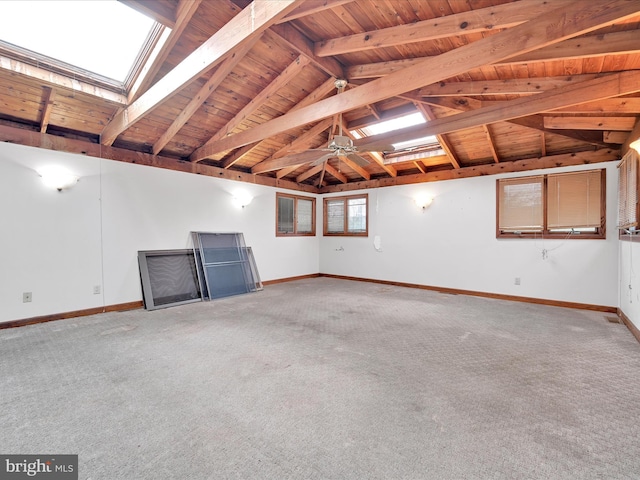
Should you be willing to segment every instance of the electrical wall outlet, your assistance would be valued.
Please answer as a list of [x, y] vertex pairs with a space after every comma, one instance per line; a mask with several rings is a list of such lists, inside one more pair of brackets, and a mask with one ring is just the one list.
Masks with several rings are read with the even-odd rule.
[[23, 292], [23, 303], [27, 303], [32, 302], [32, 292]]
[[520, 285], [521, 283], [521, 278], [519, 277], [515, 277], [514, 284], [516, 285]]
[[93, 294], [100, 294], [101, 292], [101, 286], [99, 285], [97, 285], [93, 287]]

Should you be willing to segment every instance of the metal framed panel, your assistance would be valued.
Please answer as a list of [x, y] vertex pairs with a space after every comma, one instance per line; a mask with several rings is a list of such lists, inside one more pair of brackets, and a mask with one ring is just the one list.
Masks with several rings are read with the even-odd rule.
[[193, 251], [189, 249], [172, 250], [138, 251], [138, 259], [145, 309], [151, 310], [201, 301], [202, 297], [195, 257]]

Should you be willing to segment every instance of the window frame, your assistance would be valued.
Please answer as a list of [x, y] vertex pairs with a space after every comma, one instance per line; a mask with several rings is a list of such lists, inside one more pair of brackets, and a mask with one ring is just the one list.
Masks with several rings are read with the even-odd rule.
[[[525, 179], [528, 177], [510, 177], [496, 180], [496, 238], [500, 239], [511, 238], [525, 238], [534, 239], [538, 238], [551, 239], [606, 239], [606, 168], [601, 169], [581, 170], [575, 171], [531, 176], [531, 178], [543, 177], [542, 188], [543, 225], [540, 231], [518, 232], [501, 231], [500, 227], [500, 221], [501, 181], [506, 181], [520, 178]], [[554, 231], [548, 228], [548, 208], [549, 198], [548, 181], [550, 177], [560, 176], [569, 173], [584, 173], [600, 171], [600, 226], [596, 227], [596, 232], [562, 231]]]
[[[347, 196], [327, 197], [323, 199], [323, 236], [343, 236], [368, 237], [369, 217], [369, 209], [368, 194], [351, 195]], [[366, 212], [365, 219], [365, 228], [363, 232], [350, 232], [348, 229], [349, 218], [348, 211], [348, 200], [363, 199], [365, 200], [365, 208]], [[327, 214], [328, 210], [328, 202], [334, 202], [339, 200], [343, 201], [345, 215], [344, 216], [344, 230], [341, 232], [328, 232], [328, 218]]]
[[[276, 237], [293, 237], [312, 236], [316, 236], [316, 200], [314, 197], [310, 197], [280, 192], [276, 192], [276, 223], [275, 227], [276, 231]], [[293, 199], [294, 204], [293, 213], [293, 232], [282, 232], [279, 228], [279, 217], [280, 219], [279, 210], [279, 198], [288, 198]], [[311, 227], [311, 232], [297, 232], [297, 220], [298, 202], [299, 200], [312, 201], [311, 212], [312, 210]]]

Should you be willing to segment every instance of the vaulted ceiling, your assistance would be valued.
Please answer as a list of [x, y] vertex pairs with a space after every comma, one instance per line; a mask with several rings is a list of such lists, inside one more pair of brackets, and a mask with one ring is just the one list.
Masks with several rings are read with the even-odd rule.
[[[127, 84], [115, 85], [89, 73], [83, 75], [25, 52], [0, 45], [0, 140], [285, 188], [321, 193], [616, 160], [640, 134], [640, 0], [278, 0], [120, 0], [163, 24]], [[393, 132], [362, 137], [365, 126], [419, 111], [429, 122]], [[353, 142], [355, 156], [343, 150], [318, 162], [319, 152], [303, 153], [310, 149], [326, 149], [330, 139], [341, 132]], [[434, 135], [442, 149], [422, 148], [392, 153], [389, 144]], [[336, 88], [337, 79], [347, 81], [343, 92]]]

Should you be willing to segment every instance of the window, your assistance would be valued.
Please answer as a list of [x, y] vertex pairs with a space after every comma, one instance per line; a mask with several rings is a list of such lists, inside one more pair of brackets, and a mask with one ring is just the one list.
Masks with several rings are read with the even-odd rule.
[[577, 172], [505, 179], [498, 179], [497, 184], [497, 237], [520, 237], [529, 238], [542, 235], [546, 237], [556, 236], [576, 238], [605, 238], [605, 169]]
[[367, 195], [358, 195], [360, 196], [336, 197], [328, 198], [324, 199], [324, 235], [364, 236], [368, 236], [368, 224]]
[[627, 230], [637, 229], [639, 223], [638, 212], [638, 166], [639, 158], [638, 153], [631, 148], [624, 157], [619, 165], [618, 213], [618, 228]]
[[277, 219], [276, 236], [315, 236], [315, 200], [314, 198], [278, 193], [276, 195], [276, 213]]
[[[19, 47], [15, 50], [23, 52], [30, 59], [32, 54], [21, 49], [36, 53], [39, 62], [52, 63], [58, 67], [61, 61], [70, 66], [79, 78], [83, 78], [88, 71], [103, 76], [119, 85], [125, 82], [143, 49], [146, 45], [151, 43], [151, 35], [157, 34], [156, 22], [123, 3], [114, 0], [104, 1], [42, 1], [2, 0], [2, 9], [4, 21], [0, 37], [3, 48]], [[55, 25], [55, 35], [51, 34], [51, 25]]]

